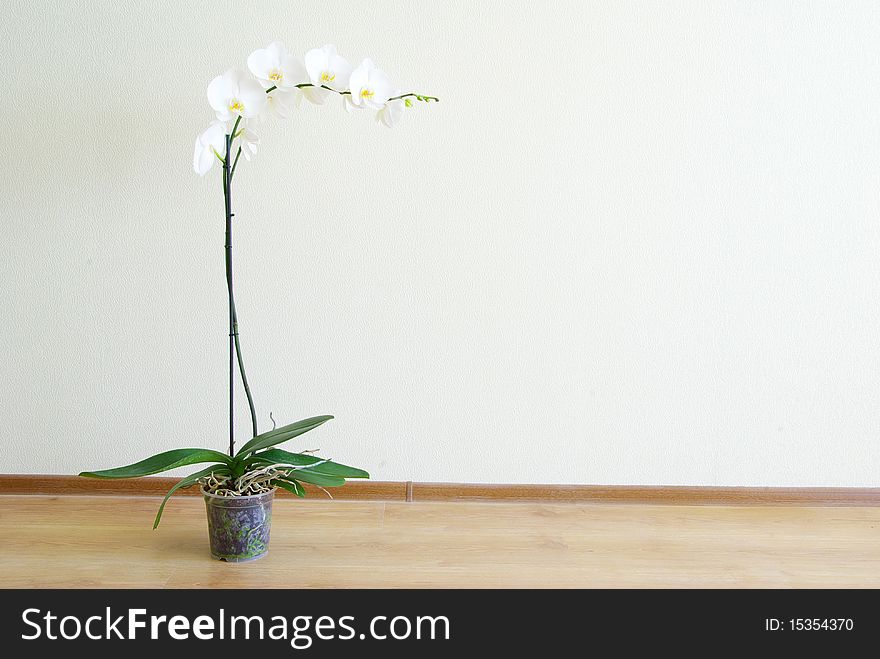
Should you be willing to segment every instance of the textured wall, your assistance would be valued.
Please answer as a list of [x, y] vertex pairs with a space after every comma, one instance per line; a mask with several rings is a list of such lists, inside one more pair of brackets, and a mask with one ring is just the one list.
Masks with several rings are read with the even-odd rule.
[[[880, 485], [880, 233], [877, 183], [880, 170], [880, 12], [875, 2], [508, 2], [470, 1], [29, 2], [5, 1], [0, 33], [3, 92], [2, 186], [0, 415], [2, 472], [67, 472], [122, 464], [177, 445], [225, 445], [226, 345], [222, 199], [218, 169], [202, 180], [191, 172], [192, 140], [211, 118], [204, 91], [210, 78], [276, 38], [298, 52], [333, 40], [352, 61], [369, 54], [404, 87], [439, 95], [441, 104], [412, 111], [393, 132], [341, 108], [305, 106], [292, 122], [266, 125], [260, 157], [237, 173], [236, 271], [243, 346], [262, 424], [333, 412], [337, 419], [295, 444], [368, 469], [379, 479], [521, 482], [815, 485]], [[244, 404], [238, 409], [242, 438], [248, 430]]]

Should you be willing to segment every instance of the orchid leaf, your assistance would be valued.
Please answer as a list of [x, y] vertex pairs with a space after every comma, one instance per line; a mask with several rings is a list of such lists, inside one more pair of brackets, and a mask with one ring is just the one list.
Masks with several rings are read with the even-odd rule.
[[341, 477], [315, 472], [303, 467], [302, 469], [288, 470], [287, 474], [291, 478], [322, 487], [338, 487], [345, 485], [345, 479]]
[[186, 477], [177, 483], [168, 491], [161, 504], [154, 522], [153, 529], [157, 528], [166, 505], [169, 499], [177, 490], [191, 486], [197, 483], [202, 478], [214, 474], [228, 474], [229, 470], [228, 466], [221, 464], [215, 464]]
[[273, 448], [254, 454], [253, 458], [258, 458], [270, 462], [299, 466], [316, 465], [308, 468], [310, 471], [318, 473], [346, 478], [369, 478], [369, 474], [364, 470], [330, 461], [324, 461], [321, 457], [300, 453], [293, 453], [280, 449]]
[[235, 457], [241, 459], [254, 452], [263, 449], [282, 443], [311, 430], [334, 418], [330, 415], [323, 415], [305, 419], [256, 436], [241, 447]]
[[214, 450], [195, 448], [186, 448], [167, 451], [130, 465], [106, 470], [79, 473], [80, 476], [107, 479], [140, 477], [155, 474], [175, 468], [192, 464], [211, 462], [231, 463], [231, 458], [224, 454]]
[[278, 479], [273, 482], [273, 484], [286, 490], [291, 492], [301, 498], [305, 498], [305, 491], [301, 484], [294, 480]]

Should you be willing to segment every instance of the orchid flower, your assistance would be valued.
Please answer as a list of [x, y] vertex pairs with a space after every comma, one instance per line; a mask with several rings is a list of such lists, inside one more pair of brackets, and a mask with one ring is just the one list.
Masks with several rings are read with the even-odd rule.
[[374, 64], [370, 58], [363, 60], [360, 66], [353, 71], [350, 77], [351, 102], [357, 106], [361, 105], [378, 111], [383, 109], [386, 103], [392, 96], [394, 89], [389, 77]]
[[290, 54], [281, 42], [276, 41], [271, 43], [264, 49], [255, 50], [248, 58], [247, 63], [248, 68], [266, 90], [274, 88], [280, 91], [292, 91], [297, 89], [297, 85], [307, 81], [309, 77], [303, 64]]
[[218, 121], [228, 121], [236, 117], [242, 117], [246, 119], [257, 117], [266, 106], [266, 93], [259, 83], [245, 72], [239, 69], [231, 69], [213, 79], [208, 87], [207, 94], [209, 103], [216, 113]]
[[363, 105], [356, 105], [352, 102], [350, 93], [342, 95], [342, 100], [344, 109], [349, 113], [356, 111], [364, 110], [367, 108]]
[[257, 148], [260, 142], [260, 138], [251, 130], [246, 126], [240, 129], [237, 135], [240, 139], [239, 145], [242, 153], [247, 161], [250, 161], [257, 152]]
[[349, 85], [349, 78], [352, 72], [352, 68], [348, 61], [339, 55], [334, 45], [329, 44], [322, 47], [310, 50], [304, 55], [305, 69], [313, 87], [306, 87], [302, 90], [306, 98], [316, 104], [324, 104], [331, 91], [322, 87], [327, 87], [333, 90], [341, 91], [347, 89]]
[[215, 120], [196, 138], [193, 160], [193, 168], [200, 176], [204, 176], [211, 168], [215, 159], [225, 159], [227, 126], [225, 122]]
[[292, 117], [295, 111], [299, 106], [303, 95], [302, 90], [297, 89], [292, 91], [286, 91], [276, 90], [266, 94], [266, 105], [263, 113], [260, 118], [264, 118], [267, 113], [283, 119], [288, 119]]
[[309, 77], [303, 64], [290, 54], [281, 42], [276, 41], [269, 44], [267, 48], [255, 50], [248, 58], [247, 63], [249, 69], [267, 92], [266, 106], [271, 113], [282, 118], [289, 118], [299, 103], [302, 93], [298, 85], [307, 82]]
[[398, 98], [401, 94], [401, 90], [397, 89], [394, 93], [393, 100], [388, 100], [385, 104], [383, 108], [376, 113], [375, 119], [389, 128], [393, 128], [396, 125], [403, 114], [404, 108], [412, 106], [411, 101], [407, 98]]

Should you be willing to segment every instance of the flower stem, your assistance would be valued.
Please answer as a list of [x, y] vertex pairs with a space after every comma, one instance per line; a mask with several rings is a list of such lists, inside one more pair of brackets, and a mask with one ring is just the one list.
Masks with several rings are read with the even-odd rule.
[[248, 402], [254, 436], [258, 435], [255, 408], [245, 372], [240, 346], [237, 314], [235, 306], [233, 288], [232, 235], [232, 217], [231, 191], [232, 177], [241, 151], [240, 147], [234, 163], [230, 164], [232, 144], [241, 119], [239, 116], [230, 134], [226, 135], [226, 152], [223, 162], [223, 189], [224, 193], [226, 238], [225, 243], [225, 258], [229, 311], [229, 455], [234, 456], [235, 439], [234, 434], [234, 367], [236, 358]]
[[246, 374], [240, 347], [238, 326], [237, 313], [233, 302], [233, 310], [234, 342], [239, 370], [247, 400], [252, 424], [252, 435], [255, 437], [258, 433], [255, 407]]
[[389, 101], [398, 100], [404, 99], [408, 97], [415, 97], [417, 100], [427, 102], [439, 102], [439, 98], [431, 96], [422, 95], [414, 93], [407, 93], [401, 95], [392, 97], [388, 99]]
[[230, 182], [234, 176], [238, 161], [242, 150], [240, 145], [239, 147], [233, 163], [230, 173]]
[[226, 136], [226, 153], [223, 163], [223, 182], [225, 217], [225, 266], [228, 294], [229, 318], [229, 360], [228, 364], [229, 374], [229, 455], [233, 458], [235, 445], [234, 432], [234, 367], [235, 347], [234, 343], [235, 319], [233, 288], [232, 250], [232, 222], [230, 178], [230, 163], [229, 154], [231, 146], [231, 135]]
[[[408, 93], [396, 96], [395, 96], [388, 99], [388, 101], [401, 100], [408, 97], [415, 97], [417, 100], [425, 102], [439, 102], [439, 98], [415, 93]], [[312, 83], [301, 83], [294, 86], [300, 89], [308, 87], [319, 87], [326, 90], [334, 92], [340, 95], [349, 95], [351, 94], [350, 90], [340, 91], [325, 85], [316, 85]], [[267, 94], [276, 89], [276, 87], [272, 87], [266, 90]]]

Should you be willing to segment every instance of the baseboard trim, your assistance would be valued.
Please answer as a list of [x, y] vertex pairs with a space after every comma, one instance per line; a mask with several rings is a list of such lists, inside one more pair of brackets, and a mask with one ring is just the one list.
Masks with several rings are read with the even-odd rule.
[[[880, 488], [819, 488], [674, 486], [533, 485], [399, 482], [379, 481], [351, 481], [343, 487], [331, 490], [335, 500], [413, 501], [564, 502], [625, 504], [748, 506], [801, 506], [805, 507], [858, 506], [880, 507]], [[26, 475], [0, 474], [0, 495], [98, 495], [163, 496], [178, 479], [166, 477], [154, 477], [126, 480], [100, 480], [61, 475]], [[178, 491], [182, 496], [198, 496], [198, 489], [193, 487]], [[309, 488], [312, 497], [327, 497], [318, 488]], [[278, 496], [285, 498], [294, 496], [285, 491], [279, 491]]]
[[623, 504], [754, 506], [758, 505], [819, 507], [840, 506], [880, 506], [880, 488], [824, 488], [681, 486], [523, 485], [491, 485], [444, 483], [412, 483], [412, 500], [417, 501], [443, 500], [468, 501], [508, 501], [589, 502]]
[[[63, 475], [23, 475], [0, 474], [0, 495], [88, 495], [163, 496], [180, 479], [171, 477], [149, 477], [137, 479], [94, 479]], [[334, 499], [351, 500], [406, 500], [406, 484], [402, 482], [362, 481], [352, 481], [340, 488], [333, 488], [332, 494]], [[178, 490], [177, 494], [184, 496], [200, 496], [197, 486]], [[310, 497], [328, 497], [319, 489], [305, 484]], [[293, 494], [280, 489], [275, 496], [296, 498]]]

